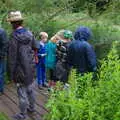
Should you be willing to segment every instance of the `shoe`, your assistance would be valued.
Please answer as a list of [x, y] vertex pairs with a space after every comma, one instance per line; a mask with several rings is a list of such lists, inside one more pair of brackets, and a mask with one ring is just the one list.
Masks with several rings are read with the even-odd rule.
[[30, 113], [35, 113], [36, 111], [36, 110], [31, 108], [27, 108], [27, 112]]
[[43, 90], [43, 86], [42, 85], [38, 85], [38, 89]]
[[70, 86], [67, 82], [66, 84], [65, 82], [64, 89], [68, 89]]
[[49, 91], [47, 92], [52, 92], [53, 91], [53, 87], [49, 87], [47, 90]]
[[47, 86], [48, 88], [49, 84], [48, 82], [47, 82], [45, 82], [45, 86]]
[[22, 113], [19, 113], [15, 115], [14, 114], [13, 119], [16, 120], [24, 120], [28, 117]]
[[45, 88], [48, 88], [48, 85], [45, 84], [41, 85]]

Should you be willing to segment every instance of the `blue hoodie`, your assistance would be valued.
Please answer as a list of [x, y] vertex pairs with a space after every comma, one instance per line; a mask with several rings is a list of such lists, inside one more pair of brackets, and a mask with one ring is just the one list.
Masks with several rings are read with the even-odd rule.
[[68, 62], [70, 66], [72, 66], [77, 69], [77, 71], [81, 72], [79, 73], [94, 72], [96, 69], [96, 56], [92, 46], [87, 42], [91, 37], [92, 35], [92, 33], [90, 29], [86, 27], [82, 26], [83, 27], [79, 27], [76, 31], [74, 37], [75, 40], [73, 40], [69, 47], [68, 54]]

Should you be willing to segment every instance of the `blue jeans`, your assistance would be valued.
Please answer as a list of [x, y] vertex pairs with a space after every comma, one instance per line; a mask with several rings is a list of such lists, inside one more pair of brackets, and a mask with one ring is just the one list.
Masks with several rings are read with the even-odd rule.
[[5, 60], [1, 59], [0, 60], [0, 92], [3, 92], [4, 90], [4, 84], [5, 72]]
[[46, 74], [45, 65], [38, 64], [36, 67], [37, 67], [37, 81], [38, 85], [44, 85], [46, 81]]

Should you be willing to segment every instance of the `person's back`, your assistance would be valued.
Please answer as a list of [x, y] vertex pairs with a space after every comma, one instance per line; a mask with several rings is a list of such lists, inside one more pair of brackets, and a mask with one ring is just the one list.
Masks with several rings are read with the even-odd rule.
[[54, 43], [51, 41], [49, 41], [46, 45], [46, 55], [47, 53], [46, 58], [46, 63], [45, 63], [47, 68], [55, 69], [53, 68], [55, 68], [56, 60], [56, 43]]
[[68, 77], [70, 69], [68, 63], [68, 48], [70, 43], [72, 39], [72, 32], [68, 30], [62, 30], [57, 33], [57, 34], [60, 38], [58, 42], [57, 43], [57, 48], [56, 53], [57, 57], [56, 72], [56, 78], [65, 84], [68, 82]]
[[56, 48], [57, 52], [56, 50], [57, 57], [57, 61], [59, 61], [63, 63], [63, 64], [67, 63], [67, 54], [69, 42], [65, 42], [61, 40], [57, 43], [57, 50]]
[[88, 28], [84, 27], [81, 27], [77, 29], [75, 33], [75, 39], [71, 44], [69, 48], [68, 60], [70, 65], [71, 66], [72, 66], [77, 69], [78, 72], [82, 73], [91, 72], [95, 71], [96, 67], [96, 56], [92, 47], [87, 41], [88, 40], [89, 40], [91, 36], [91, 32]]
[[47, 90], [49, 90], [56, 85], [56, 80], [55, 71], [56, 61], [57, 63], [56, 58], [56, 50], [57, 46], [56, 43], [59, 39], [59, 36], [55, 35], [54, 35], [46, 45], [46, 51], [47, 55], [46, 56], [46, 60], [45, 64], [46, 64], [47, 75], [48, 85], [49, 89]]
[[[18, 80], [15, 82], [19, 83], [18, 82], [23, 84], [28, 85], [32, 83], [33, 81], [33, 49], [32, 51], [33, 45], [33, 36], [31, 32], [24, 28], [19, 28], [21, 29], [16, 29], [12, 34], [11, 38], [11, 42], [9, 42], [13, 45], [10, 45], [10, 49], [13, 51], [11, 52], [12, 51], [8, 51], [13, 55], [15, 55], [10, 57], [17, 57], [16, 58], [17, 61], [12, 60], [8, 61], [12, 63], [11, 64], [14, 62], [16, 62], [16, 64], [17, 64], [15, 77], [16, 79], [14, 80]], [[15, 66], [11, 66], [10, 68], [14, 67]], [[9, 56], [12, 55], [10, 54], [9, 54]], [[15, 52], [14, 54], [12, 52]]]

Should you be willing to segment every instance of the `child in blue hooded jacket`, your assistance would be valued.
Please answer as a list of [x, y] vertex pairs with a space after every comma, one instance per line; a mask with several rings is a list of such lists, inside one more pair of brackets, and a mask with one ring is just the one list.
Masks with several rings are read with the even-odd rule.
[[37, 78], [38, 88], [42, 89], [40, 88], [45, 87], [46, 87], [46, 83], [45, 85], [46, 81], [46, 76], [45, 63], [46, 51], [46, 47], [45, 43], [46, 43], [48, 38], [48, 34], [45, 32], [41, 32], [40, 35], [41, 40], [40, 41], [40, 45], [39, 43], [40, 47], [37, 53], [38, 58], [38, 62], [36, 66], [37, 68]]
[[68, 61], [69, 65], [78, 70], [76, 71], [82, 75], [85, 73], [91, 72], [95, 72], [97, 68], [97, 64], [96, 55], [94, 50], [91, 44], [87, 42], [89, 41], [87, 40], [90, 40], [92, 36], [92, 32], [90, 28], [83, 26], [81, 26], [77, 28], [75, 32], [74, 39], [76, 40], [73, 40], [69, 47], [68, 54]]

